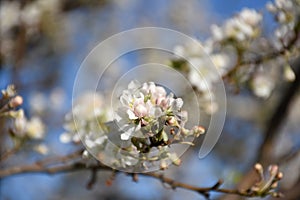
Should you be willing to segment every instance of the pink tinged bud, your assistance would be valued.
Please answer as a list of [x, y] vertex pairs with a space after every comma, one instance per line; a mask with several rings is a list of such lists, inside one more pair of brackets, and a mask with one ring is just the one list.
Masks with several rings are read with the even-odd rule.
[[148, 111], [147, 113], [147, 109], [144, 105], [141, 104], [137, 105], [134, 109], [134, 114], [139, 117], [143, 117], [147, 115]]
[[272, 184], [271, 187], [273, 189], [277, 188], [278, 186], [278, 182], [276, 182]]
[[284, 173], [280, 172], [278, 173], [276, 178], [280, 180], [283, 178], [283, 174]]
[[160, 164], [161, 171], [162, 170], [164, 170], [168, 168], [168, 165], [166, 161], [162, 160]]
[[157, 105], [159, 105], [164, 108], [167, 108], [168, 106], [168, 100], [166, 98], [162, 98], [160, 103], [157, 103]]
[[257, 172], [262, 173], [263, 173], [263, 168], [261, 164], [260, 163], [256, 163], [254, 167]]
[[199, 134], [204, 134], [205, 133], [205, 129], [201, 126], [195, 126], [194, 129], [195, 132]]
[[168, 124], [172, 126], [176, 126], [177, 124], [177, 122], [175, 118], [174, 117], [170, 117], [167, 122], [168, 122]]
[[9, 104], [10, 107], [14, 108], [19, 106], [23, 104], [23, 98], [21, 96], [17, 96], [12, 99], [11, 100]]
[[[155, 101], [156, 105], [158, 105], [163, 104], [163, 103], [165, 99], [164, 97], [159, 97], [156, 99], [156, 103]], [[165, 107], [163, 105], [161, 106]]]
[[150, 123], [145, 120], [143, 118], [141, 121], [141, 124], [142, 126], [146, 126]]
[[276, 176], [278, 172], [279, 168], [277, 165], [270, 165], [269, 167], [269, 171], [271, 176]]

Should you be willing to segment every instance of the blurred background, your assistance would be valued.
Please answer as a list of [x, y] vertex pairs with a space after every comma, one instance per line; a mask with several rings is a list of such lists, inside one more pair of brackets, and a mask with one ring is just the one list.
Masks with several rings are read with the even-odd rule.
[[[221, 0], [185, 0], [155, 0], [149, 1], [127, 0], [76, 0], [34, 0], [7, 1], [3, 0], [0, 4], [0, 36], [1, 40], [0, 59], [0, 89], [4, 88], [9, 84], [15, 84], [18, 92], [24, 99], [24, 106], [25, 112], [28, 116], [39, 115], [47, 126], [47, 132], [44, 143], [47, 147], [47, 155], [42, 155], [27, 147], [1, 165], [1, 168], [34, 162], [46, 156], [63, 155], [73, 152], [76, 147], [71, 144], [62, 144], [58, 139], [63, 130], [64, 115], [71, 109], [73, 84], [75, 80], [76, 73], [82, 61], [97, 44], [114, 34], [133, 28], [148, 26], [155, 26], [168, 28], [176, 30], [201, 40], [205, 39], [210, 33], [210, 24], [219, 24], [245, 7], [253, 8], [265, 14], [263, 24], [266, 36], [274, 29], [274, 23], [272, 18], [265, 9], [266, 0], [255, 1], [251, 0], [229, 0], [225, 3]], [[258, 99], [246, 91], [242, 91], [237, 95], [229, 91], [227, 95], [228, 111], [224, 129], [218, 143], [210, 154], [202, 160], [198, 159], [198, 147], [190, 148], [182, 158], [183, 162], [180, 167], [173, 166], [164, 173], [177, 180], [199, 186], [211, 186], [219, 179], [225, 179], [224, 187], [234, 187], [255, 160], [258, 148], [261, 141], [266, 121], [270, 116], [283, 88], [277, 88], [269, 99], [265, 100]], [[131, 177], [119, 173], [111, 186], [106, 185], [106, 181], [110, 176], [110, 172], [100, 172], [96, 183], [92, 190], [87, 190], [86, 186], [91, 172], [85, 171], [71, 173], [54, 175], [30, 174], [12, 176], [0, 180], [0, 199], [7, 200], [58, 199], [189, 199], [205, 199], [199, 194], [180, 189], [174, 191], [163, 186], [158, 180], [140, 176], [138, 183], [133, 182]], [[299, 131], [300, 107], [300, 100], [298, 95], [274, 148], [274, 154], [280, 156], [300, 147]], [[300, 155], [291, 162], [282, 166], [285, 177], [281, 184], [283, 190], [293, 187], [299, 178]], [[136, 58], [126, 56], [120, 63], [119, 69], [128, 69], [136, 64]], [[2, 136], [1, 143], [2, 148], [6, 148], [6, 139]], [[224, 198], [219, 194], [213, 194], [212, 199]], [[148, 60], [147, 56], [140, 56], [141, 62]], [[103, 67], [100, 60], [97, 67]]]

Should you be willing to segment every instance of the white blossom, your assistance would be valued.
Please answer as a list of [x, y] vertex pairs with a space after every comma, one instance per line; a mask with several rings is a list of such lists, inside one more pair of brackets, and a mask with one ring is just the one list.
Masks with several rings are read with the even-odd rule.
[[71, 133], [66, 132], [62, 133], [59, 137], [60, 142], [63, 143], [70, 143], [73, 139], [73, 135], [75, 134]]
[[25, 117], [23, 109], [19, 109], [21, 110], [17, 111], [16, 116], [14, 120], [14, 127], [13, 129], [15, 134], [20, 137], [24, 137], [26, 133], [26, 129], [27, 121], [26, 117]]
[[44, 144], [39, 144], [35, 146], [34, 145], [34, 150], [39, 153], [45, 155], [47, 155], [49, 152], [49, 148]]
[[72, 111], [66, 114], [64, 127], [66, 132], [62, 133], [59, 138], [62, 143], [68, 143], [72, 141], [76, 143], [80, 142], [80, 138], [83, 138], [85, 143], [86, 142], [88, 143], [96, 141], [90, 141], [90, 137], [94, 139], [92, 140], [96, 140], [102, 137], [103, 131], [100, 125], [105, 122], [110, 120], [107, 114], [108, 110], [107, 108], [104, 108], [104, 97], [97, 93], [91, 92], [87, 92], [74, 101], [74, 103]]
[[45, 135], [45, 127], [40, 118], [36, 117], [32, 117], [27, 123], [26, 128], [27, 134], [30, 138], [35, 139], [42, 139]]
[[252, 9], [244, 8], [241, 12], [234, 17], [226, 21], [225, 21], [224, 25], [220, 27], [216, 25], [212, 25], [211, 28], [212, 33], [213, 37], [216, 41], [219, 41], [227, 39], [234, 39], [238, 41], [243, 41], [250, 38], [254, 38], [256, 35], [257, 27], [260, 23], [262, 19], [262, 15], [260, 14], [256, 11]]
[[267, 99], [271, 94], [275, 85], [274, 86], [274, 81], [269, 77], [264, 74], [259, 73], [259, 74], [256, 75], [252, 81], [252, 86], [254, 94], [259, 97]]
[[128, 86], [128, 89], [123, 91], [122, 95], [120, 97], [120, 102], [121, 104], [116, 114], [117, 116], [116, 118], [124, 132], [120, 135], [122, 140], [128, 140], [135, 132], [140, 130], [141, 127], [150, 125], [154, 123], [158, 123], [161, 118], [167, 117], [167, 115], [177, 115], [180, 111], [183, 105], [183, 102], [181, 98], [174, 98], [174, 96], [171, 92], [168, 96], [166, 91], [163, 87], [159, 86], [152, 82], [145, 83], [141, 84], [135, 81], [131, 81]]
[[37, 4], [33, 2], [33, 3], [26, 4], [26, 5], [22, 10], [20, 14], [20, 17], [23, 22], [28, 26], [36, 26], [40, 21], [41, 14], [42, 14], [40, 9]]
[[29, 102], [31, 109], [34, 113], [40, 114], [44, 112], [47, 108], [48, 102], [47, 103], [47, 98], [44, 93], [38, 92], [33, 93], [30, 97]]
[[254, 27], [258, 25], [261, 21], [262, 19], [262, 15], [260, 14], [256, 11], [252, 9], [243, 9], [240, 13], [239, 15], [242, 21], [246, 22], [245, 23], [250, 25]]
[[20, 7], [20, 3], [17, 1], [4, 1], [0, 3], [0, 20], [1, 18], [0, 29], [1, 32], [0, 36], [1, 36], [11, 29], [13, 27], [18, 25], [20, 21], [19, 18]]
[[288, 81], [294, 81], [296, 78], [296, 76], [293, 70], [290, 65], [285, 65], [284, 70], [284, 78]]

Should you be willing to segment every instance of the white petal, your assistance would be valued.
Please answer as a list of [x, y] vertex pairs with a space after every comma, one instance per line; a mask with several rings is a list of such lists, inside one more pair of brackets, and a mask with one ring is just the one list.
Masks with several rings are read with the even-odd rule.
[[129, 119], [137, 119], [138, 118], [133, 112], [133, 110], [132, 112], [129, 108], [126, 113], [128, 114]]
[[140, 87], [140, 83], [138, 81], [134, 80], [135, 81], [131, 81], [128, 86], [128, 89], [133, 90], [138, 89]]
[[88, 148], [92, 148], [96, 146], [96, 143], [93, 141], [89, 139], [88, 139], [84, 141], [86, 142], [85, 143]]
[[172, 106], [172, 110], [176, 111], [179, 110], [180, 110], [183, 105], [183, 100], [180, 98], [176, 99], [174, 102], [173, 100]]
[[122, 133], [121, 136], [121, 140], [128, 140], [131, 134], [128, 132], [124, 132], [126, 133]]
[[99, 145], [103, 144], [103, 143], [107, 138], [107, 136], [105, 135], [101, 137], [100, 137], [95, 140], [95, 143]]
[[63, 143], [68, 143], [72, 141], [72, 135], [69, 133], [64, 133], [60, 135], [59, 138], [60, 142]]

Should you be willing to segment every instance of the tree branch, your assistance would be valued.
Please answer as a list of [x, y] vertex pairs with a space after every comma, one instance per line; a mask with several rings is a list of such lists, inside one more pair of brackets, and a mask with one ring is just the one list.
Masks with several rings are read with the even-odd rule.
[[[0, 169], [0, 179], [2, 179], [16, 175], [21, 174], [33, 174], [42, 173], [51, 175], [56, 174], [86, 170], [91, 170], [92, 174], [92, 179], [88, 182], [88, 186], [92, 186], [96, 180], [96, 171], [102, 170], [113, 171], [117, 173], [121, 173], [121, 171], [117, 171], [100, 163], [95, 164], [88, 166], [86, 164], [82, 159], [78, 160], [78, 157], [82, 154], [82, 149], [71, 154], [65, 156], [50, 158], [42, 160], [30, 165], [17, 166], [13, 167], [9, 167], [5, 169]], [[238, 195], [248, 197], [253, 197], [258, 195], [252, 192], [233, 189], [220, 188], [222, 182], [220, 179], [217, 183], [210, 187], [200, 187], [177, 181], [171, 178], [166, 177], [160, 173], [149, 172], [151, 173], [141, 173], [138, 175], [154, 178], [171, 187], [171, 189], [181, 188], [186, 190], [193, 191], [206, 197], [209, 197], [210, 193], [213, 192]], [[135, 177], [134, 181], [138, 181], [137, 174], [133, 173], [128, 174]]]
[[273, 146], [274, 140], [280, 131], [281, 126], [286, 119], [290, 105], [292, 104], [293, 100], [299, 89], [300, 85], [300, 57], [295, 63], [293, 66], [296, 77], [296, 78], [293, 83], [291, 83], [284, 94], [283, 95], [269, 122], [264, 135], [264, 138], [259, 150], [259, 154], [257, 160], [266, 165], [270, 164], [271, 163], [273, 158], [272, 157]]

